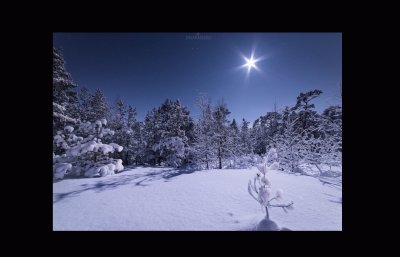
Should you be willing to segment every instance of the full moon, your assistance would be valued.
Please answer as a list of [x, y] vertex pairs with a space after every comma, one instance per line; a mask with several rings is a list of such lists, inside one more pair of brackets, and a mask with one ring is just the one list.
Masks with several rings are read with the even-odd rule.
[[239, 54], [243, 60], [244, 62], [239, 66], [235, 69], [241, 69], [246, 70], [246, 79], [248, 78], [250, 74], [252, 69], [253, 69], [261, 73], [262, 75], [262, 72], [260, 68], [257, 66], [258, 62], [266, 58], [266, 56], [260, 56], [256, 57], [255, 54], [255, 49], [254, 49], [250, 52], [252, 53], [248, 56], [245, 56], [245, 55], [239, 52]]
[[247, 76], [249, 76], [251, 70], [254, 69], [258, 71], [260, 71], [259, 67], [256, 65], [258, 61], [262, 60], [263, 59], [262, 57], [256, 58], [254, 58], [254, 49], [253, 51], [250, 56], [251, 57], [247, 57], [243, 55], [242, 56], [242, 57], [245, 62], [241, 67], [242, 68], [246, 68], [247, 70]]
[[250, 58], [251, 59], [245, 58], [246, 62], [245, 67], [248, 67], [249, 72], [251, 69], [252, 68], [256, 68], [256, 64], [255, 66], [256, 60], [255, 61], [252, 55]]

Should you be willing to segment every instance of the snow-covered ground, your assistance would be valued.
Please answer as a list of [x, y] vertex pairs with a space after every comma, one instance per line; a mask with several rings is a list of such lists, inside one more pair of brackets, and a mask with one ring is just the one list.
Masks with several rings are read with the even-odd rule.
[[[134, 167], [115, 175], [100, 178], [66, 179], [53, 184], [53, 230], [252, 230], [265, 214], [261, 207], [247, 192], [247, 183], [257, 172], [257, 168], [237, 170], [230, 169], [198, 171], [191, 173], [169, 168], [143, 167]], [[280, 226], [295, 230], [342, 230], [342, 192], [340, 188], [322, 184], [318, 179], [312, 177], [291, 175], [277, 171], [271, 171], [266, 175], [272, 181], [272, 193], [281, 188], [284, 192], [283, 203], [294, 201], [294, 209], [287, 214], [280, 208], [274, 208], [270, 210], [270, 218]]]

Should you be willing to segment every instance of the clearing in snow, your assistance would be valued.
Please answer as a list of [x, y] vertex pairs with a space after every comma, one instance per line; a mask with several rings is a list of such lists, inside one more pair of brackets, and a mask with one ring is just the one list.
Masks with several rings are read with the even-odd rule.
[[[131, 167], [120, 173], [110, 176], [98, 178], [66, 179], [53, 184], [53, 230], [170, 230], [209, 230], [213, 231], [222, 230], [227, 231], [252, 230], [265, 217], [265, 211], [249, 194], [247, 190], [247, 183], [257, 172], [257, 168], [243, 169], [207, 170], [194, 172], [164, 167]], [[284, 196], [282, 202], [289, 201], [294, 201], [294, 209], [287, 214], [280, 208], [271, 208], [269, 213], [271, 220], [275, 221], [279, 226], [288, 228], [292, 230], [342, 230], [342, 191], [340, 187], [322, 183], [314, 177], [283, 173], [272, 169], [268, 175], [272, 182], [272, 187], [274, 191], [280, 188], [284, 190]]]

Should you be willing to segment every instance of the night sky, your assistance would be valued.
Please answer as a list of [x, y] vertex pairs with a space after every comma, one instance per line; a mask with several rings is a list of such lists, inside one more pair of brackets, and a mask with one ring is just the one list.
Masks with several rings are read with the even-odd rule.
[[[154, 107], [158, 107], [167, 98], [180, 100], [182, 104], [188, 107], [194, 118], [199, 112], [195, 104], [198, 93], [207, 93], [215, 103], [222, 98], [231, 112], [229, 118], [239, 121], [244, 117], [252, 122], [261, 115], [273, 110], [275, 101], [279, 110], [286, 105], [294, 106], [298, 93], [320, 88], [324, 93], [314, 101], [319, 112], [328, 106], [341, 102], [339, 86], [342, 79], [342, 33], [167, 33], [53, 33], [53, 45], [63, 49], [67, 69], [78, 86], [85, 86], [93, 92], [97, 88], [101, 89], [111, 104], [118, 95], [127, 103], [137, 108], [139, 120], [143, 120], [145, 114]], [[253, 48], [255, 58], [264, 57], [255, 64], [259, 70], [253, 69], [247, 75], [247, 68], [237, 68], [246, 63], [242, 56], [250, 57]]]

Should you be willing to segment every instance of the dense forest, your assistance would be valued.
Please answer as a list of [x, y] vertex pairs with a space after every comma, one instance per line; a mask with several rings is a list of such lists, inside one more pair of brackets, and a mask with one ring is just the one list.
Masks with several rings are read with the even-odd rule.
[[299, 94], [297, 99], [293, 99], [293, 105], [267, 112], [252, 123], [244, 118], [239, 121], [229, 118], [230, 111], [227, 103], [222, 102], [212, 103], [207, 95], [197, 95], [197, 105], [200, 111], [200, 117], [195, 119], [186, 107], [181, 104], [179, 100], [167, 99], [159, 106], [149, 110], [142, 122], [137, 119], [137, 112], [134, 106], [128, 105], [118, 98], [109, 103], [102, 91], [98, 89], [93, 92], [84, 87], [78, 87], [66, 69], [61, 49], [53, 48], [53, 176], [57, 179], [80, 176], [91, 177], [107, 175], [122, 171], [126, 165], [159, 165], [192, 169], [233, 168], [246, 168], [259, 162], [271, 148], [276, 149], [280, 170], [288, 172], [305, 173], [304, 165], [315, 167], [320, 175], [332, 173], [332, 167], [341, 166], [342, 156], [342, 106], [330, 106], [320, 113], [315, 110], [314, 99], [320, 96], [323, 92], [317, 89]]

